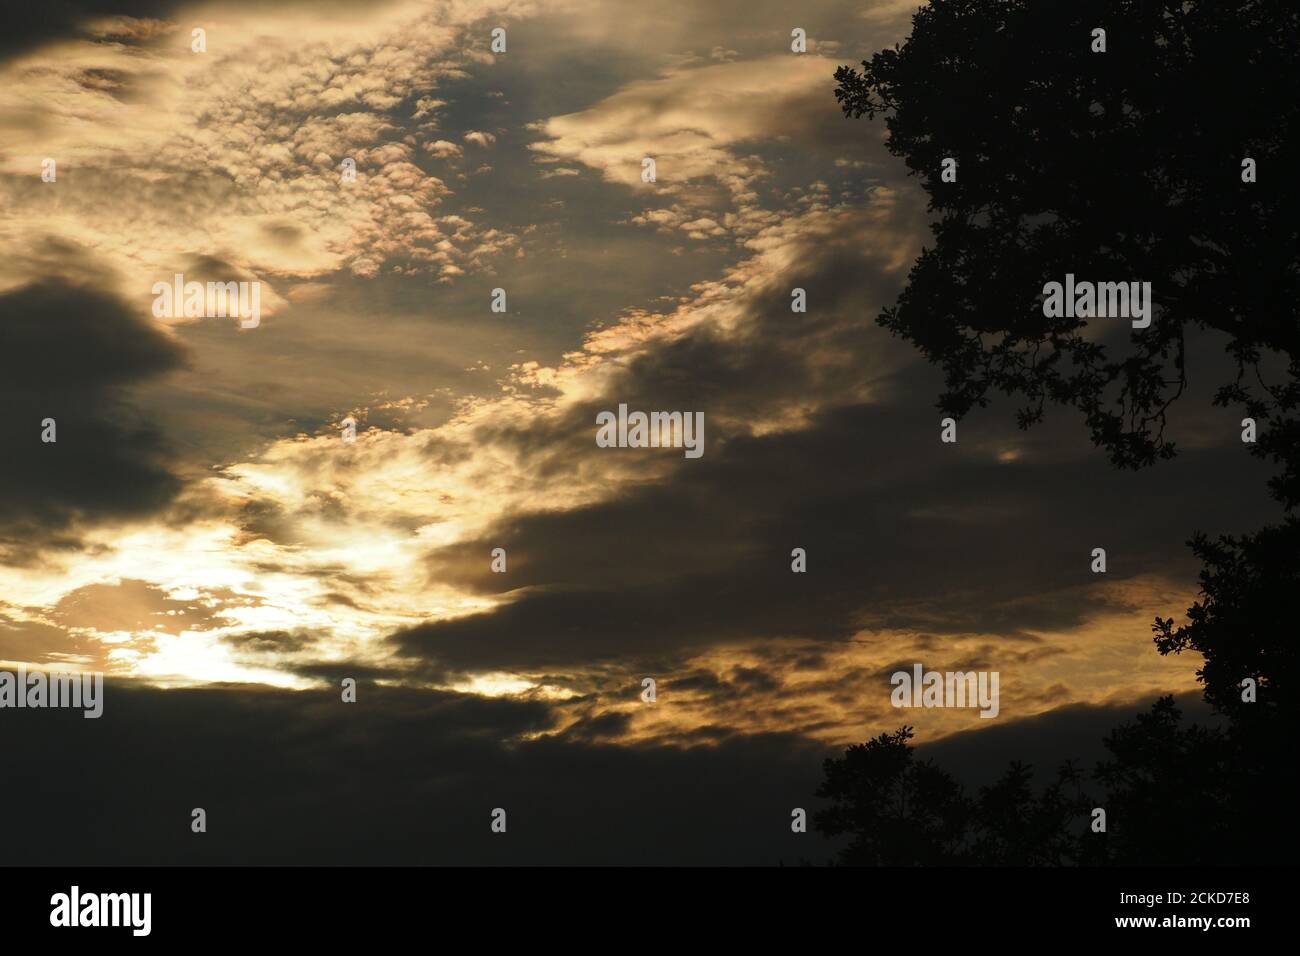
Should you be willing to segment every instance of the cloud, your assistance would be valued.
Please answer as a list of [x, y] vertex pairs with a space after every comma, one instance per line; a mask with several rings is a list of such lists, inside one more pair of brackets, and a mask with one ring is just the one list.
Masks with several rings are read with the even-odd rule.
[[[152, 282], [179, 270], [184, 257], [211, 257], [263, 279], [267, 315], [279, 305], [277, 282], [345, 271], [372, 278], [391, 266], [440, 274], [473, 267], [481, 241], [473, 225], [450, 235], [438, 227], [436, 211], [451, 189], [416, 163], [415, 135], [400, 105], [414, 99], [425, 119], [443, 102], [427, 94], [472, 58], [456, 40], [476, 16], [508, 11], [510, 4], [483, 4], [475, 11], [452, 4], [387, 3], [364, 13], [341, 2], [321, 8], [295, 4], [272, 13], [251, 5], [230, 7], [208, 24], [209, 52], [193, 54], [185, 37], [131, 19], [101, 26], [101, 33], [70, 40], [0, 66], [0, 112], [12, 146], [0, 151], [0, 167], [11, 174], [0, 188], [9, 223], [0, 233], [0, 288], [18, 286], [39, 276], [24, 268], [17, 247], [41, 236], [91, 247], [115, 276], [114, 292], [145, 309]], [[57, 161], [57, 181], [42, 182], [39, 174], [46, 157]], [[342, 178], [343, 159], [356, 162], [356, 182]], [[127, 30], [133, 42], [105, 42]]]
[[[584, 165], [600, 172], [606, 181], [626, 186], [648, 195], [673, 197], [688, 236], [697, 239], [733, 232], [746, 239], [776, 221], [759, 200], [763, 182], [772, 176], [772, 167], [750, 148], [765, 141], [790, 140], [810, 145], [820, 139], [834, 112], [824, 94], [835, 64], [818, 56], [773, 55], [749, 60], [673, 67], [657, 78], [633, 82], [596, 104], [579, 112], [552, 117], [536, 125], [545, 138], [531, 145], [540, 160]], [[652, 185], [642, 182], [643, 159], [648, 157], [656, 162], [656, 180]], [[704, 187], [707, 180], [725, 189], [725, 200]]]
[[437, 140], [430, 143], [427, 142], [422, 144], [422, 148], [434, 156], [440, 158], [445, 158], [453, 156], [460, 157], [464, 151], [456, 144], [446, 140]]
[[[26, 823], [7, 836], [7, 859], [15, 865], [158, 865], [347, 865], [516, 864], [770, 865], [828, 861], [838, 845], [815, 834], [792, 834], [789, 824], [792, 807], [816, 810], [822, 760], [838, 751], [787, 732], [711, 740], [707, 727], [688, 745], [612, 745], [602, 739], [619, 725], [617, 717], [582, 723], [563, 735], [549, 733], [563, 704], [482, 698], [475, 695], [389, 689], [361, 683], [356, 704], [342, 704], [337, 686], [321, 692], [287, 692], [238, 687], [164, 691], [108, 682], [103, 717], [89, 722], [73, 711], [11, 711], [10, 759], [42, 787], [10, 786], [0, 791], [0, 814]], [[1058, 756], [1091, 761], [1101, 735], [1138, 709], [1076, 707], [921, 749], [921, 755], [937, 757], [969, 785], [983, 782], [1009, 759], [1026, 755], [1049, 768]], [[208, 812], [209, 839], [184, 839], [195, 805]], [[491, 810], [507, 810], [508, 839], [490, 833]], [[84, 780], [96, 781], [91, 811]], [[80, 773], [65, 772], [75, 755]]]
[[[0, 349], [15, 360], [0, 383], [0, 397], [6, 410], [0, 437], [9, 452], [0, 475], [0, 531], [7, 560], [30, 560], [31, 549], [74, 534], [83, 526], [112, 519], [142, 519], [159, 511], [179, 493], [183, 481], [172, 471], [171, 452], [161, 435], [127, 402], [130, 386], [185, 366], [185, 352], [158, 330], [148, 327], [114, 297], [92, 289], [47, 280], [0, 294]], [[42, 441], [46, 419], [54, 419], [55, 442]]]

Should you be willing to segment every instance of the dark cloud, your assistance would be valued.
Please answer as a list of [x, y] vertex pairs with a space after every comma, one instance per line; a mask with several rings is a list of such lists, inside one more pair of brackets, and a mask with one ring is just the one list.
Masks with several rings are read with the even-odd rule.
[[[136, 319], [120, 302], [102, 292], [52, 281], [35, 283], [0, 295], [0, 350], [11, 359], [0, 385], [0, 398], [6, 410], [0, 433], [8, 453], [0, 475], [0, 537], [12, 549], [17, 543], [41, 544], [40, 536], [65, 532], [79, 522], [140, 517], [163, 508], [181, 489], [181, 479], [169, 468], [169, 450], [162, 436], [126, 402], [125, 387], [184, 366], [183, 351], [158, 330]], [[42, 442], [42, 421], [55, 419], [57, 442]]]
[[[1218, 341], [1202, 335], [1189, 339], [1193, 386], [1172, 414], [1170, 429], [1194, 437], [1176, 460], [1139, 472], [1120, 472], [1088, 444], [1082, 423], [1064, 409], [1027, 434], [1015, 428], [1015, 408], [1001, 401], [961, 422], [957, 444], [939, 442], [939, 375], [874, 324], [880, 304], [891, 301], [900, 279], [869, 241], [839, 235], [829, 241], [791, 240], [792, 262], [784, 274], [756, 279], [741, 293], [739, 331], [725, 336], [709, 323], [636, 354], [596, 401], [585, 403], [557, 422], [494, 427], [478, 437], [525, 455], [534, 474], [563, 481], [594, 456], [619, 456], [646, 476], [616, 497], [574, 510], [510, 516], [482, 536], [435, 552], [429, 559], [430, 578], [506, 599], [493, 611], [408, 628], [389, 638], [399, 652], [442, 669], [535, 668], [609, 661], [673, 661], [701, 647], [748, 639], [790, 637], [838, 641], [863, 628], [920, 630], [935, 640], [970, 631], [1029, 642], [1031, 631], [1074, 627], [1102, 610], [1127, 610], [1120, 596], [1099, 597], [1098, 584], [1150, 573], [1195, 580], [1195, 563], [1184, 543], [1194, 529], [1225, 533], [1275, 517], [1259, 462], [1248, 456], [1232, 412], [1210, 409], [1209, 395], [1231, 368]], [[595, 413], [622, 402], [635, 409], [697, 409], [705, 412], [705, 455], [693, 462], [661, 449], [597, 449], [593, 442]], [[803, 402], [817, 410], [793, 428], [755, 435], [753, 425]], [[810, 312], [790, 313], [789, 290], [796, 283], [809, 290]], [[497, 546], [509, 553], [509, 573], [493, 574], [484, 556]], [[807, 549], [808, 574], [790, 573], [793, 547]], [[1090, 572], [1094, 547], [1107, 549], [1107, 577]], [[896, 212], [907, 222], [919, 212], [905, 199]], [[988, 649], [1001, 662], [1025, 650]], [[869, 405], [850, 398], [865, 392], [875, 396]]]
[[[60, 711], [7, 711], [2, 736], [10, 759], [22, 768], [0, 795], [5, 820], [23, 819], [23, 834], [5, 850], [8, 863], [358, 863], [562, 863], [777, 862], [820, 850], [808, 836], [802, 844], [789, 832], [789, 813], [815, 789], [820, 748], [788, 735], [735, 740], [718, 748], [622, 747], [583, 740], [615, 728], [616, 717], [603, 719], [563, 738], [523, 739], [552, 725], [548, 707], [540, 703], [363, 687], [356, 704], [342, 704], [335, 690], [316, 694], [230, 689], [159, 691], [112, 684], [106, 690], [104, 717], [94, 721]], [[506, 808], [509, 828], [504, 838], [490, 833], [490, 811]], [[207, 810], [209, 833], [190, 833], [190, 810]], [[772, 785], [753, 787], [760, 775]]]
[[255, 654], [280, 654], [297, 652], [315, 643], [316, 639], [313, 635], [303, 632], [278, 631], [250, 632], [222, 635], [222, 640], [243, 652]]
[[607, 712], [596, 716], [581, 718], [566, 728], [561, 736], [564, 740], [583, 741], [592, 741], [604, 739], [617, 739], [625, 736], [633, 723], [630, 713]]
[[[159, 18], [177, 5], [175, 0], [53, 0], [39, 5], [13, 4], [6, 9], [4, 32], [0, 32], [0, 61], [53, 40], [85, 36], [83, 29], [89, 21], [107, 16], [124, 15], [143, 18]], [[113, 41], [121, 42], [123, 38], [115, 36]]]
[[[827, 861], [833, 846], [815, 833], [796, 835], [789, 830], [792, 808], [815, 809], [822, 759], [838, 751], [791, 734], [736, 735], [725, 727], [700, 728], [690, 746], [616, 745], [600, 742], [624, 723], [607, 715], [557, 735], [529, 736], [553, 727], [553, 712], [544, 703], [362, 686], [357, 704], [342, 704], [336, 690], [297, 693], [233, 687], [166, 691], [113, 683], [106, 686], [104, 715], [93, 722], [72, 711], [6, 711], [0, 734], [10, 772], [0, 794], [2, 818], [22, 822], [6, 835], [7, 864], [476, 864], [765, 864]], [[1131, 711], [1077, 707], [920, 748], [974, 785], [1000, 772], [1006, 759], [1027, 758], [1050, 767], [1067, 756], [1090, 761], [1103, 734]], [[489, 816], [495, 807], [507, 809], [507, 834], [492, 835]], [[208, 833], [192, 834], [189, 813], [198, 806], [207, 811]]]
[[[110, 17], [126, 17], [139, 19], [168, 20], [179, 10], [187, 6], [180, 0], [53, 0], [37, 5], [9, 4], [5, 12], [5, 29], [0, 34], [0, 62], [49, 42], [70, 39], [95, 39], [101, 42], [120, 44], [140, 43], [151, 35], [130, 28], [90, 31], [91, 24]], [[334, 7], [346, 9], [349, 0], [301, 0], [302, 4], [309, 2], [325, 16]], [[258, 0], [230, 0], [226, 6], [259, 6]], [[296, 6], [301, 4], [286, 0], [281, 6]]]
[[[1008, 763], [1018, 760], [1032, 766], [1040, 782], [1046, 782], [1067, 759], [1085, 771], [1107, 756], [1102, 739], [1111, 729], [1125, 722], [1131, 722], [1136, 714], [1147, 709], [1146, 703], [1123, 706], [1095, 706], [1069, 704], [1032, 718], [1016, 721], [988, 721], [992, 726], [949, 736], [935, 742], [917, 741], [918, 756], [934, 760], [969, 786], [975, 787], [990, 784], [1004, 771]], [[1188, 723], [1212, 724], [1214, 720], [1198, 691], [1176, 695], [1175, 700]]]
[[[1075, 626], [1101, 609], [1089, 564], [1092, 547], [1107, 548], [1110, 581], [1145, 573], [1184, 574], [1190, 585], [1196, 568], [1182, 543], [1194, 526], [1228, 530], [1242, 521], [1246, 503], [1262, 518], [1269, 507], [1242, 470], [1242, 452], [1232, 447], [1192, 451], [1155, 471], [1117, 474], [1099, 455], [999, 465], [986, 450], [1002, 436], [986, 426], [970, 426], [957, 446], [940, 445], [935, 415], [919, 407], [854, 406], [824, 413], [805, 431], [761, 437], [737, 437], [658, 484], [639, 487], [620, 499], [569, 512], [515, 518], [497, 531], [435, 555], [433, 575], [502, 594], [508, 602], [494, 611], [410, 628], [391, 638], [400, 651], [459, 667], [536, 667], [629, 655], [635, 658], [746, 638], [801, 637], [838, 641], [867, 623], [879, 628], [917, 628], [938, 634], [971, 631], [1023, 638], [1027, 631]], [[483, 556], [498, 545], [508, 550], [510, 573], [492, 575]], [[789, 554], [796, 545], [808, 550], [808, 574], [792, 574]]]

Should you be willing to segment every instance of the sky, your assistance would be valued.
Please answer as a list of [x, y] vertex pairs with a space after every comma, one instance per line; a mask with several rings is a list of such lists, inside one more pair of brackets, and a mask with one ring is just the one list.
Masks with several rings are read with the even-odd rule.
[[[1114, 471], [1070, 410], [1025, 433], [998, 401], [959, 423], [957, 443], [940, 442], [940, 374], [874, 322], [900, 291], [929, 231], [924, 193], [884, 146], [884, 124], [841, 115], [832, 73], [906, 37], [914, 2], [439, 2], [90, 2], [20, 13], [0, 48], [0, 333], [5, 460], [0, 467], [0, 666], [105, 673], [104, 717], [0, 711], [0, 740], [22, 770], [0, 802], [35, 823], [7, 849], [13, 862], [791, 862], [826, 858], [826, 841], [789, 833], [790, 808], [811, 806], [823, 756], [906, 723], [974, 780], [1026, 753], [1048, 763], [1093, 749], [1102, 732], [1164, 692], [1194, 701], [1196, 659], [1155, 654], [1150, 621], [1183, 612], [1197, 592], [1190, 533], [1240, 531], [1272, 517], [1260, 463], [1246, 455], [1234, 414], [1208, 407], [1208, 381], [1175, 411], [1180, 457], [1140, 473]], [[911, 667], [1000, 673], [1000, 711], [893, 708], [889, 675]], [[598, 447], [595, 416], [619, 408], [703, 412], [704, 450]], [[260, 321], [156, 315], [154, 283], [187, 280], [260, 282]], [[1222, 362], [1222, 343], [1198, 340], [1188, 368]], [[494, 807], [511, 813], [504, 840], [487, 828]], [[195, 839], [190, 808], [206, 807], [211, 830]], [[1095, 547], [1107, 549], [1107, 573], [1090, 570]], [[806, 550], [807, 572], [792, 572], [792, 549]]]

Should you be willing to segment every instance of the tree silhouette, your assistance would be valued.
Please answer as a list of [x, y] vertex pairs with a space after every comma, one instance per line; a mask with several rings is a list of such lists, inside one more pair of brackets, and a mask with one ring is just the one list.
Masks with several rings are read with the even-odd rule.
[[972, 832], [970, 858], [982, 864], [1032, 866], [1101, 862], [1105, 844], [1087, 838], [1085, 820], [1092, 803], [1084, 794], [1082, 775], [1068, 762], [1059, 768], [1055, 780], [1039, 792], [1032, 785], [1032, 766], [1017, 761], [1010, 764], [1002, 777], [992, 786], [981, 788]]
[[863, 744], [850, 745], [842, 759], [827, 759], [824, 763], [825, 779], [816, 796], [833, 801], [830, 807], [814, 814], [814, 828], [827, 836], [851, 835], [851, 841], [839, 856], [845, 865], [931, 865], [959, 861], [972, 807], [956, 780], [929, 761], [917, 761], [907, 741], [913, 736], [911, 728], [906, 726], [891, 734], [884, 734]]
[[1160, 863], [1173, 864], [1222, 863], [1249, 856], [1265, 848], [1245, 845], [1241, 799], [1248, 791], [1235, 777], [1236, 764], [1231, 738], [1220, 730], [1181, 725], [1181, 715], [1172, 698], [1163, 697], [1146, 713], [1110, 732], [1104, 743], [1111, 757], [1099, 763], [1094, 774], [1106, 790], [1108, 860], [1124, 864]]
[[[1205, 654], [1206, 661], [1198, 673], [1205, 686], [1206, 698], [1218, 711], [1253, 725], [1281, 723], [1293, 717], [1299, 645], [1283, 623], [1294, 620], [1296, 595], [1300, 595], [1300, 533], [1293, 518], [1281, 525], [1239, 538], [1224, 536], [1214, 540], [1198, 533], [1190, 544], [1204, 565], [1200, 576], [1202, 597], [1188, 611], [1188, 623], [1176, 628], [1172, 619], [1157, 619], [1153, 627], [1161, 654], [1190, 649]], [[1257, 701], [1244, 702], [1242, 682], [1248, 677], [1259, 681]]]
[[1031, 787], [1032, 767], [1014, 762], [994, 785], [983, 787], [973, 800], [958, 781], [931, 761], [915, 759], [911, 727], [848, 747], [843, 757], [824, 761], [825, 779], [816, 794], [831, 804], [814, 814], [814, 828], [828, 837], [850, 836], [850, 840], [838, 856], [840, 864], [889, 866], [985, 864], [1002, 865], [1057, 865], [1082, 861], [1096, 847], [1081, 839], [1081, 819], [1090, 803], [1080, 790], [1080, 775], [1068, 764], [1061, 768], [1055, 781], [1039, 793]]
[[[836, 72], [836, 96], [847, 117], [885, 118], [890, 152], [903, 159], [929, 197], [933, 238], [912, 267], [905, 290], [877, 321], [914, 345], [946, 374], [939, 409], [958, 418], [1002, 393], [1017, 399], [1022, 429], [1042, 421], [1050, 404], [1078, 409], [1092, 438], [1119, 468], [1142, 468], [1176, 453], [1166, 414], [1188, 389], [1187, 342], [1216, 335], [1232, 361], [1212, 400], [1257, 420], [1259, 439], [1250, 449], [1276, 466], [1269, 490], [1289, 513], [1300, 501], [1300, 192], [1288, 168], [1300, 148], [1300, 8], [1289, 0], [1084, 0], [1063, 4], [1016, 0], [934, 0], [915, 14], [907, 42]], [[1095, 769], [1111, 832], [1076, 839], [1069, 819], [1087, 803], [1071, 767], [1037, 794], [1027, 768], [1014, 763], [1002, 780], [968, 803], [958, 787], [936, 808], [964, 806], [943, 831], [946, 862], [1247, 862], [1286, 858], [1300, 836], [1294, 813], [1300, 790], [1288, 743], [1295, 723], [1296, 643], [1289, 626], [1300, 589], [1300, 522], [1288, 517], [1282, 524], [1240, 537], [1194, 535], [1189, 545], [1202, 562], [1201, 593], [1182, 626], [1157, 617], [1153, 629], [1160, 654], [1194, 651], [1205, 658], [1197, 677], [1224, 727], [1185, 727], [1171, 697], [1105, 738], [1109, 757]], [[819, 830], [855, 835], [842, 863], [906, 860], [905, 849], [882, 852], [879, 828], [893, 821], [856, 805], [911, 786], [908, 728], [864, 745], [893, 755], [872, 763], [864, 753], [828, 763], [823, 795], [840, 802]], [[1150, 281], [1155, 312], [1149, 328], [1044, 314], [1042, 287], [1070, 272], [1083, 281]], [[944, 159], [956, 160], [956, 181], [943, 182]], [[1096, 28], [1105, 30], [1106, 52], [1092, 52]], [[1245, 678], [1257, 681], [1257, 700], [1243, 698]], [[1253, 160], [1258, 182], [1246, 182], [1246, 159]], [[939, 768], [926, 764], [925, 774], [951, 781]]]
[[[897, 303], [882, 311], [881, 324], [914, 344], [947, 374], [940, 408], [958, 418], [999, 390], [1022, 399], [1021, 427], [1041, 421], [1048, 402], [1075, 406], [1117, 466], [1136, 467], [1173, 455], [1174, 443], [1165, 433], [1167, 408], [1187, 389], [1186, 336], [1198, 328], [1221, 332], [1238, 374], [1219, 385], [1218, 402], [1239, 404], [1263, 422], [1258, 450], [1285, 465], [1274, 489], [1289, 503], [1300, 495], [1297, 363], [1300, 356], [1300, 278], [1295, 255], [1300, 234], [1300, 191], [1289, 182], [1288, 160], [1300, 144], [1300, 8], [1286, 0], [1235, 3], [1140, 0], [1047, 4], [1024, 0], [937, 0], [914, 15], [912, 34], [903, 46], [878, 52], [858, 70], [840, 67], [835, 94], [847, 116], [885, 116], [890, 152], [903, 159], [929, 196], [935, 244], [922, 252]], [[1150, 326], [1127, 337], [1096, 334], [1097, 322], [1043, 316], [1042, 287], [1069, 272], [1096, 281], [1150, 281], [1158, 313]], [[1270, 353], [1285, 363], [1287, 381], [1265, 384], [1264, 364]], [[1108, 27], [1106, 53], [1091, 53], [1091, 30]], [[1241, 182], [1244, 158], [1256, 160], [1261, 182]], [[958, 164], [957, 182], [941, 181], [942, 160], [951, 156]]]

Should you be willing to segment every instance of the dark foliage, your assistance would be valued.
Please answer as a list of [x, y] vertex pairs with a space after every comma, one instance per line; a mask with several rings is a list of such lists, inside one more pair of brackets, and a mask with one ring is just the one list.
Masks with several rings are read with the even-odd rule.
[[[1186, 345], [1191, 335], [1219, 334], [1236, 373], [1215, 384], [1215, 402], [1258, 420], [1260, 440], [1251, 449], [1277, 466], [1269, 489], [1289, 512], [1300, 500], [1300, 195], [1290, 167], [1300, 152], [1300, 7], [1288, 0], [1091, 0], [1054, 4], [1030, 0], [936, 0], [916, 13], [907, 43], [836, 72], [836, 96], [847, 116], [885, 119], [889, 149], [917, 175], [931, 202], [933, 243], [922, 251], [898, 300], [878, 317], [881, 324], [916, 347], [946, 374], [939, 408], [958, 418], [1001, 392], [1019, 399], [1021, 428], [1042, 421], [1049, 405], [1073, 406], [1117, 467], [1140, 468], [1176, 453], [1166, 414], [1189, 386]], [[852, 834], [842, 863], [1225, 863], [1288, 859], [1296, 840], [1297, 773], [1287, 745], [1295, 720], [1296, 640], [1290, 626], [1300, 585], [1300, 523], [1292, 520], [1242, 537], [1194, 537], [1190, 545], [1203, 563], [1201, 594], [1182, 625], [1159, 617], [1153, 627], [1159, 653], [1197, 652], [1206, 661], [1197, 675], [1223, 726], [1185, 727], [1171, 697], [1109, 734], [1108, 755], [1091, 776], [1096, 803], [1083, 796], [1081, 775], [1067, 766], [1050, 787], [1036, 793], [1027, 767], [1014, 763], [1000, 782], [971, 799], [940, 767], [912, 761], [908, 728], [849, 749], [843, 759], [827, 761], [822, 796], [833, 802], [815, 821], [826, 835]], [[1151, 281], [1156, 313], [1149, 329], [1098, 328], [1096, 320], [1044, 317], [1042, 288], [1070, 272], [1087, 281]], [[1091, 805], [1107, 808], [1108, 833], [1094, 835], [1080, 818]], [[1093, 28], [1107, 30], [1105, 54], [1091, 52]], [[945, 157], [958, 160], [957, 182], [940, 179]], [[1241, 180], [1246, 156], [1257, 162], [1258, 183]], [[1257, 700], [1245, 700], [1245, 679], [1257, 681]]]

